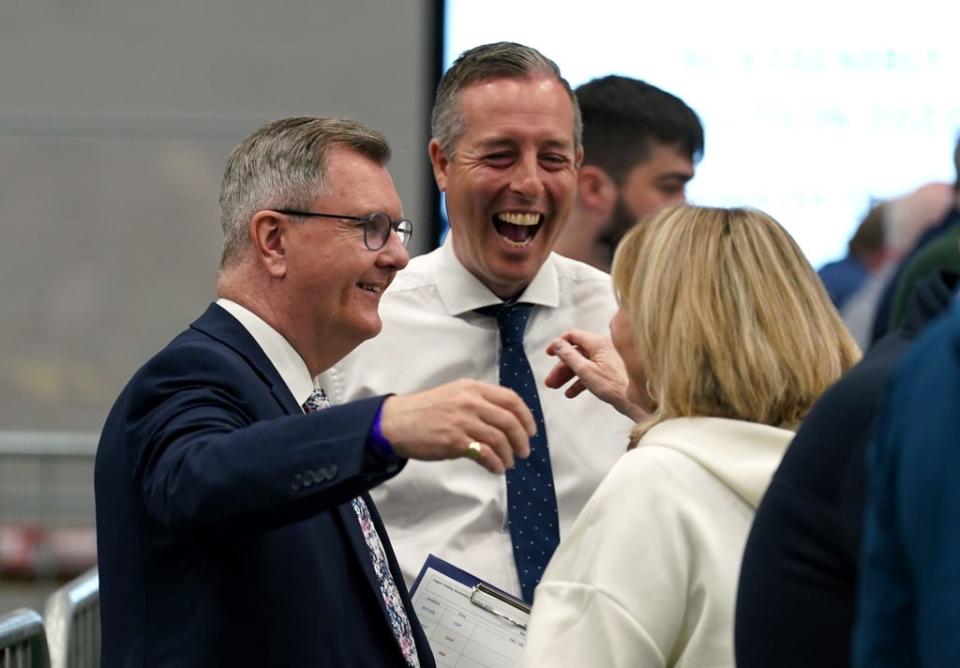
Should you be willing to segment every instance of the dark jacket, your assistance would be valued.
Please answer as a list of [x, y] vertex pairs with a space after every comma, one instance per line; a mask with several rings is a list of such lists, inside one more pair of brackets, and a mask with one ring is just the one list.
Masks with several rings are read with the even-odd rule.
[[409, 616], [422, 665], [434, 666], [431, 652], [410, 603], [384, 529], [366, 490], [396, 474], [403, 462], [379, 460], [365, 448], [368, 431], [383, 397], [367, 399], [305, 416], [271, 363], [243, 326], [219, 306], [211, 305], [201, 317], [138, 371], [117, 400], [104, 426], [96, 459], [95, 479], [101, 608], [102, 666], [404, 666], [386, 614], [366, 544], [349, 500], [360, 494], [366, 499]]
[[865, 497], [865, 454], [888, 378], [901, 355], [921, 329], [950, 307], [958, 275], [939, 272], [918, 285], [903, 329], [881, 341], [815, 404], [789, 447], [757, 511], [746, 546], [739, 584], [735, 625], [737, 667], [848, 667]]

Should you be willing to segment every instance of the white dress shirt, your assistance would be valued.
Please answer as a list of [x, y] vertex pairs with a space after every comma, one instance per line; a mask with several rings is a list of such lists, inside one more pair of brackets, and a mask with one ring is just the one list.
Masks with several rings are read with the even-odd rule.
[[[496, 319], [473, 312], [478, 308], [502, 302], [458, 262], [449, 239], [441, 248], [412, 260], [382, 297], [380, 311], [384, 326], [380, 335], [364, 343], [318, 379], [335, 403], [386, 392], [411, 393], [465, 377], [497, 384], [500, 341]], [[585, 264], [552, 254], [518, 301], [534, 303], [524, 340], [526, 353], [538, 382], [557, 497], [561, 538], [612, 465], [625, 450], [632, 422], [587, 392], [570, 400], [560, 391], [547, 388], [541, 383], [557, 360], [544, 352], [549, 341], [573, 328], [604, 333], [617, 308], [608, 275]], [[384, 521], [408, 586], [412, 583], [430, 552], [517, 596], [521, 595], [508, 526], [506, 481], [466, 459], [437, 462], [409, 461], [403, 473], [371, 491]]]
[[305, 362], [288, 341], [260, 317], [242, 305], [221, 297], [216, 303], [237, 319], [258, 344], [279, 374], [296, 401], [301, 407], [314, 390], [314, 384]]

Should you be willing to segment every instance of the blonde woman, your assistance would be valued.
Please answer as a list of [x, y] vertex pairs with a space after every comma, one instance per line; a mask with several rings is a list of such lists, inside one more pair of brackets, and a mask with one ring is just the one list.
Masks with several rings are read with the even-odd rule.
[[609, 473], [560, 544], [536, 592], [523, 666], [734, 666], [732, 622], [739, 563], [754, 511], [796, 428], [817, 397], [861, 356], [840, 320], [820, 282], [791, 237], [773, 219], [758, 210], [682, 207], [664, 210], [630, 232], [617, 250], [611, 274], [621, 307], [611, 323], [611, 339], [623, 365], [600, 337], [574, 331], [550, 346], [561, 362], [549, 382], [555, 387], [576, 375], [579, 379], [566, 393], [573, 396], [586, 388], [638, 419], [628, 451]]

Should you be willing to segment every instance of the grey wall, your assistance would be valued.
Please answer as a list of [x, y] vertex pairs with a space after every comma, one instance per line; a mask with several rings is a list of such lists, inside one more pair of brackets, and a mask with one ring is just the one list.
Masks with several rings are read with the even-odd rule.
[[381, 0], [258, 2], [251, 0], [0, 0], [0, 312], [0, 429], [99, 430], [111, 402], [135, 368], [194, 317], [212, 298], [220, 242], [216, 203], [221, 167], [231, 146], [267, 120], [295, 114], [352, 116], [382, 130], [396, 149], [391, 170], [409, 216], [421, 223], [413, 250], [424, 250], [427, 240], [426, 127], [431, 31], [428, 0]]

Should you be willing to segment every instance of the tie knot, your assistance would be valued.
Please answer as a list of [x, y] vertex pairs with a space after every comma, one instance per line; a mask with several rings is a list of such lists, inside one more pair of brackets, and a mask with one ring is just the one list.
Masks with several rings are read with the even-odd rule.
[[331, 405], [325, 392], [322, 388], [315, 388], [311, 394], [306, 400], [303, 405], [303, 408], [306, 413], [311, 413], [328, 408]]
[[525, 330], [528, 320], [532, 312], [533, 304], [516, 302], [514, 303], [506, 303], [489, 306], [477, 309], [479, 313], [496, 318], [500, 332], [502, 346], [522, 343]]

